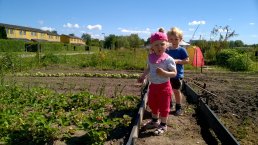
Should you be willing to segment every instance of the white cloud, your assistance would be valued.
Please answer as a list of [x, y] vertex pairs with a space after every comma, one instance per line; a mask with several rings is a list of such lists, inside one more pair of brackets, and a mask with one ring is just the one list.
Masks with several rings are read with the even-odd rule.
[[48, 27], [41, 27], [41, 30], [48, 31], [52, 31], [56, 29], [49, 27]]
[[64, 24], [63, 27], [66, 28], [80, 28], [79, 24], [75, 24], [67, 23], [68, 24]]
[[255, 25], [255, 23], [251, 22], [252, 23], [248, 23], [251, 25]]
[[206, 21], [202, 20], [203, 21], [193, 21], [188, 23], [188, 25], [195, 25], [204, 24], [202, 25], [206, 24]]
[[92, 30], [102, 30], [102, 25], [98, 24], [96, 25], [89, 25], [88, 24], [87, 29]]
[[75, 29], [76, 28], [79, 28], [79, 25], [78, 24], [74, 24]]
[[258, 37], [258, 35], [254, 34], [252, 35], [251, 36], [251, 37], [256, 38]]
[[138, 34], [150, 34], [151, 33], [149, 28], [147, 28], [144, 30], [132, 30], [121, 28], [119, 28], [117, 29], [124, 33]]

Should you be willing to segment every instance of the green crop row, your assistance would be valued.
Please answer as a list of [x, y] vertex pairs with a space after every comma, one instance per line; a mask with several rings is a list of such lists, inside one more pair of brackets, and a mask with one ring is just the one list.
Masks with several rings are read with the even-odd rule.
[[15, 76], [22, 77], [96, 77], [113, 78], [120, 78], [133, 79], [137, 79], [139, 76], [139, 74], [125, 74], [121, 73], [117, 74], [99, 73], [51, 73], [53, 74], [38, 72], [36, 73], [16, 73]]
[[85, 144], [103, 144], [108, 139], [112, 139], [111, 135], [115, 130], [120, 129], [128, 130], [131, 119], [136, 110], [139, 103], [139, 98], [131, 96], [119, 96], [115, 98], [108, 98], [106, 97], [93, 95], [87, 92], [83, 92], [76, 94], [58, 94], [50, 90], [37, 88], [23, 89], [16, 86], [2, 86], [0, 89], [0, 142], [7, 144], [12, 144], [29, 145], [50, 143], [56, 140], [64, 140], [68, 141], [77, 131], [83, 131], [84, 133]]

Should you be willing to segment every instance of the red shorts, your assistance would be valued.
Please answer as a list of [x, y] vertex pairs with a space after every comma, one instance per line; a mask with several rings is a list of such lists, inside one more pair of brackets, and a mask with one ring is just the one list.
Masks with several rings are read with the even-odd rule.
[[152, 113], [158, 115], [159, 113], [161, 117], [166, 117], [169, 115], [170, 109], [170, 102], [172, 94], [172, 88], [169, 80], [168, 82], [160, 84], [153, 84], [151, 83], [149, 87], [148, 102], [148, 104], [150, 108], [152, 111]]

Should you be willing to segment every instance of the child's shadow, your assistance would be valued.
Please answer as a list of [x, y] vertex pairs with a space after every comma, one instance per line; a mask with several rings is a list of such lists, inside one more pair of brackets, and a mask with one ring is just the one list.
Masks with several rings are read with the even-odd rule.
[[153, 132], [155, 130], [151, 129], [147, 129], [142, 125], [145, 123], [149, 120], [151, 119], [151, 112], [145, 110], [143, 115], [143, 119], [140, 130], [139, 129], [139, 134], [138, 138], [146, 138], [154, 135]]

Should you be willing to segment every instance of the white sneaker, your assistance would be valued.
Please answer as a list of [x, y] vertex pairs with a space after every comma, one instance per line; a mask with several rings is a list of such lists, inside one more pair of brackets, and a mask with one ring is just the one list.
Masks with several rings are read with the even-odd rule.
[[159, 125], [159, 121], [155, 122], [154, 122], [151, 120], [149, 121], [142, 126], [146, 129], [150, 129], [157, 128]]
[[163, 134], [167, 131], [167, 125], [164, 126], [160, 125], [158, 127], [154, 132], [154, 134], [159, 136]]

